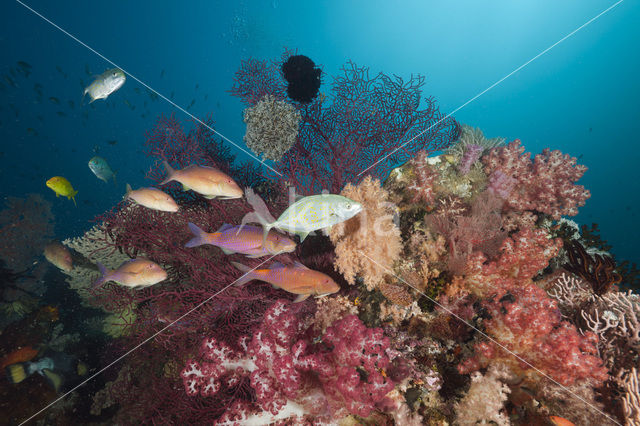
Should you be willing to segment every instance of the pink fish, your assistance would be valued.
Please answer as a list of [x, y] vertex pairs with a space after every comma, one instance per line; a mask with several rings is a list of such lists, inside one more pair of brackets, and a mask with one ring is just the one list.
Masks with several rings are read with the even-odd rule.
[[127, 183], [125, 197], [133, 201], [138, 204], [153, 210], [169, 212], [176, 212], [180, 209], [178, 205], [171, 196], [158, 189], [149, 187], [132, 190], [131, 186]]
[[240, 253], [252, 258], [275, 254], [290, 252], [294, 251], [296, 247], [295, 242], [289, 238], [274, 231], [269, 232], [266, 242], [266, 248], [262, 245], [263, 233], [262, 228], [249, 225], [244, 226], [224, 224], [215, 233], [208, 233], [203, 230], [193, 223], [189, 223], [188, 226], [195, 237], [186, 243], [185, 247], [196, 247], [201, 245], [208, 244], [220, 247], [225, 254]]
[[73, 269], [73, 260], [70, 252], [65, 246], [58, 242], [54, 241], [46, 245], [44, 251], [45, 258], [51, 263], [60, 269], [68, 272]]
[[230, 262], [237, 268], [245, 274], [236, 281], [236, 285], [243, 285], [254, 279], [267, 282], [290, 293], [299, 295], [294, 301], [296, 303], [306, 300], [309, 296], [314, 295], [320, 297], [340, 291], [339, 285], [332, 278], [325, 274], [308, 268], [304, 265], [298, 262], [291, 266], [287, 266], [280, 263], [274, 263], [267, 269], [257, 269], [253, 270], [245, 265], [235, 262]]
[[119, 284], [129, 287], [145, 287], [153, 285], [166, 279], [168, 274], [157, 264], [147, 259], [137, 258], [139, 259], [132, 259], [123, 263], [115, 270], [109, 270], [99, 263], [97, 265], [102, 276], [93, 284], [94, 288], [102, 285], [109, 281], [113, 281]]
[[167, 177], [159, 185], [163, 185], [172, 181], [176, 181], [182, 184], [184, 190], [192, 190], [202, 195], [208, 199], [218, 198], [229, 199], [241, 198], [243, 195], [243, 190], [227, 175], [218, 169], [211, 167], [193, 164], [181, 170], [175, 170], [165, 161], [163, 163], [167, 173]]

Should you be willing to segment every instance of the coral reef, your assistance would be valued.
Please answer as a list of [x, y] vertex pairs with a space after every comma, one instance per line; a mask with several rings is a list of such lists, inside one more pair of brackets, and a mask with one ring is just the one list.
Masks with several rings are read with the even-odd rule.
[[[283, 182], [269, 183], [258, 169], [240, 166], [208, 127], [198, 124], [188, 131], [173, 117], [161, 117], [147, 135], [146, 150], [155, 160], [147, 176], [157, 183], [163, 178], [162, 160], [180, 168], [190, 164], [213, 165], [262, 196], [263, 203], [249, 190], [246, 199], [208, 200], [170, 185], [166, 188], [181, 207], [178, 212], [158, 212], [123, 201], [97, 219], [98, 224], [80, 239], [64, 241], [74, 252], [75, 268], [67, 274], [85, 303], [115, 315], [107, 321], [113, 340], [104, 355], [105, 364], [136, 348], [106, 373], [104, 389], [95, 393], [93, 414], [116, 424], [480, 424], [547, 424], [557, 416], [579, 424], [620, 423], [637, 415], [638, 296], [618, 289], [618, 267], [592, 248], [598, 242], [561, 216], [576, 214], [589, 192], [575, 183], [586, 169], [568, 155], [546, 149], [531, 161], [518, 140], [504, 146], [501, 139], [487, 140], [479, 130], [445, 120], [430, 98], [420, 109], [422, 77], [406, 81], [381, 74], [371, 78], [367, 69], [348, 63], [333, 80], [332, 93], [304, 104], [290, 101], [280, 68], [291, 52], [276, 61], [244, 61], [231, 92], [252, 109], [265, 100], [300, 115], [299, 131], [292, 146], [275, 165], [296, 193], [315, 194], [325, 189], [361, 202], [365, 211], [328, 231], [329, 237], [316, 234], [300, 242], [294, 252], [256, 259], [225, 253], [216, 246], [184, 247], [191, 237], [188, 222], [211, 231], [227, 223], [236, 225], [255, 211], [277, 213], [286, 210], [289, 191]], [[335, 293], [292, 304], [293, 295], [258, 281], [233, 286], [241, 274], [231, 263], [237, 261], [256, 267], [298, 262], [331, 276], [341, 288]], [[115, 263], [144, 256], [167, 271], [167, 280], [136, 291], [113, 283], [90, 289], [96, 261]]]
[[[187, 395], [213, 396], [223, 388], [234, 388], [248, 382], [256, 394], [256, 407], [241, 406], [231, 410], [219, 421], [246, 421], [262, 418], [265, 423], [272, 422], [293, 416], [300, 417], [308, 416], [316, 420], [324, 418], [340, 418], [350, 413], [366, 418], [394, 387], [393, 381], [383, 375], [391, 361], [385, 352], [389, 345], [389, 339], [384, 336], [381, 329], [367, 329], [355, 315], [346, 316], [329, 327], [321, 338], [326, 349], [311, 349], [314, 336], [303, 337], [303, 323], [296, 317], [294, 309], [285, 301], [276, 301], [265, 313], [263, 322], [252, 338], [243, 335], [238, 344], [240, 352], [213, 338], [204, 339], [202, 346], [203, 362], [189, 361], [181, 373]], [[319, 381], [321, 389], [314, 389]]]

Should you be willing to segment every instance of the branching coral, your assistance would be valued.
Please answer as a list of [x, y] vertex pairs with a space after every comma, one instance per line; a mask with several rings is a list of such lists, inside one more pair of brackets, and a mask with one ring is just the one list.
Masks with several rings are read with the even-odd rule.
[[563, 272], [554, 282], [552, 286], [547, 290], [548, 294], [558, 302], [558, 306], [564, 316], [572, 318], [575, 314], [592, 295], [589, 285], [582, 280], [573, 276], [567, 274]]
[[640, 377], [636, 368], [634, 366], [623, 380], [625, 392], [623, 399], [623, 407], [627, 425], [636, 425], [640, 424]]
[[497, 260], [485, 264], [487, 258], [484, 254], [477, 252], [470, 256], [467, 267], [466, 285], [469, 291], [481, 296], [488, 296], [496, 293], [504, 295], [504, 291], [514, 287], [526, 285], [538, 272], [547, 267], [549, 260], [557, 255], [562, 244], [561, 239], [548, 239], [548, 233], [543, 229], [529, 229], [525, 228], [504, 240], [500, 250], [500, 255]]
[[273, 161], [279, 161], [285, 153], [293, 146], [296, 141], [301, 114], [292, 105], [267, 94], [263, 99], [258, 102], [255, 106], [248, 108], [244, 111], [244, 122], [248, 125], [244, 139], [248, 147], [255, 153]]
[[614, 375], [620, 377], [626, 368], [636, 363], [640, 356], [640, 297], [628, 290], [628, 292], [611, 292], [599, 297], [594, 295], [591, 299], [591, 306], [585, 308], [581, 313], [584, 320], [583, 328], [599, 336], [598, 351]]
[[335, 266], [350, 284], [355, 284], [356, 276], [360, 276], [369, 290], [376, 288], [392, 268], [394, 261], [398, 259], [401, 248], [400, 232], [394, 222], [394, 211], [391, 205], [387, 202], [388, 192], [382, 188], [377, 180], [367, 177], [357, 186], [348, 184], [341, 193], [344, 196], [359, 202], [364, 206], [363, 211], [353, 218], [332, 228], [330, 232], [330, 237], [335, 247], [336, 257]]

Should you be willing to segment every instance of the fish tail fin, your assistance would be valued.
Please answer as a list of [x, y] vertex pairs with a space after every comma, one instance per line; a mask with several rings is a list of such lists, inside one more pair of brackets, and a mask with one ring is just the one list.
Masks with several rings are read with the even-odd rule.
[[18, 363], [7, 366], [5, 369], [7, 378], [11, 383], [16, 384], [21, 382], [28, 377], [28, 374], [25, 367], [25, 363]]
[[46, 378], [49, 383], [54, 389], [58, 393], [60, 389], [63, 384], [63, 377], [60, 375], [49, 369], [43, 369], [42, 371], [42, 375]]
[[98, 268], [101, 276], [94, 282], [92, 286], [93, 288], [97, 288], [101, 286], [111, 279], [109, 278], [110, 272], [104, 265], [97, 261], [96, 265]]
[[208, 233], [193, 223], [189, 222], [188, 226], [194, 237], [185, 244], [185, 247], [190, 248], [200, 246], [209, 243], [208, 238]]
[[163, 165], [167, 174], [167, 177], [159, 184], [162, 185], [166, 184], [169, 182], [173, 180], [173, 176], [175, 172], [175, 171], [166, 160], [163, 160]]
[[241, 277], [235, 281], [234, 286], [241, 286], [245, 284], [254, 279], [253, 272], [252, 274], [252, 269], [245, 265], [237, 262], [232, 262], [230, 263], [244, 274]]

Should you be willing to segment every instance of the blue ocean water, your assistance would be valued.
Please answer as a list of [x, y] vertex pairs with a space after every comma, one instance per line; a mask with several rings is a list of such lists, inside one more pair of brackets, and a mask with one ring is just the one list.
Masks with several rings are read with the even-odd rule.
[[[640, 3], [632, 1], [570, 0], [560, 2], [544, 0], [526, 2], [461, 0], [444, 2], [416, 0], [402, 2], [371, 0], [304, 2], [294, 0], [169, 2], [165, 1], [113, 1], [108, 3], [30, 0], [21, 2], [7, 0], [0, 4], [0, 185], [3, 199], [37, 192], [53, 203], [57, 239], [80, 235], [92, 225], [92, 219], [122, 200], [126, 182], [135, 187], [150, 184], [144, 177], [152, 161], [143, 153], [144, 136], [160, 114], [173, 114], [187, 123], [189, 116], [161, 98], [155, 100], [133, 76], [175, 103], [200, 119], [212, 115], [216, 130], [243, 147], [242, 103], [228, 93], [243, 58], [278, 59], [285, 48], [295, 49], [321, 65], [327, 76], [336, 75], [347, 60], [369, 67], [372, 75], [381, 72], [407, 78], [416, 73], [426, 77], [425, 96], [434, 96], [443, 113], [451, 113], [458, 122], [481, 128], [487, 137], [520, 138], [528, 152], [537, 153], [548, 147], [573, 155], [590, 169], [579, 182], [591, 191], [591, 197], [574, 220], [581, 224], [599, 223], [602, 238], [608, 240], [617, 259], [640, 263], [638, 218], [640, 205], [638, 178], [640, 121], [639, 42]], [[107, 59], [123, 69], [129, 78], [123, 87], [107, 99], [88, 104], [82, 97], [83, 88], [98, 74], [113, 66]], [[44, 182], [55, 174], [66, 177], [78, 191], [76, 208], [67, 198], [56, 198]], [[117, 173], [117, 185], [97, 180], [86, 165], [93, 155], [103, 156]], [[18, 61], [30, 64], [30, 76], [20, 75]], [[240, 160], [252, 160], [230, 144]], [[321, 91], [330, 91], [326, 77]]]

